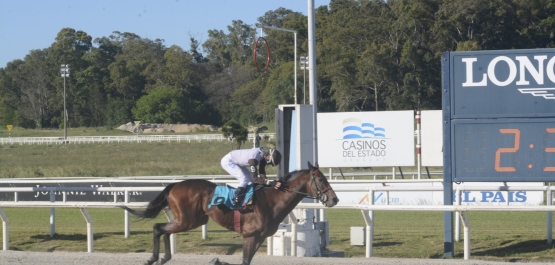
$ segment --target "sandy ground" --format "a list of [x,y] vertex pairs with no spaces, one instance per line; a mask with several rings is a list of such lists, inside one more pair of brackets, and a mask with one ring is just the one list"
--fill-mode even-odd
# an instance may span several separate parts
[[[147,253],[129,253],[125,254],[105,253],[51,252],[0,251],[0,264],[5,265],[28,264],[55,265],[76,264],[74,265],[91,264],[99,265],[104,264],[116,265],[123,264],[143,264],[151,255]],[[362,264],[400,264],[413,265],[436,264],[474,264],[478,265],[489,264],[533,264],[537,265],[542,264],[553,264],[551,263],[538,263],[496,262],[476,260],[448,259],[404,259],[382,258],[340,258],[284,257],[261,255],[260,254],[255,256],[251,264],[278,265],[284,265],[325,264],[336,265],[347,264],[351,265]],[[194,255],[176,254],[167,264],[208,264],[213,258],[218,258],[222,261],[228,262],[234,264],[240,264],[242,258],[238,255],[221,256],[211,255]]]

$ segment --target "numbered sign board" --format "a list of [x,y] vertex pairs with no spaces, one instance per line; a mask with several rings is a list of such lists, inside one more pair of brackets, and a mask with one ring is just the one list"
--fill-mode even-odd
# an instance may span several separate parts
[[530,50],[483,51],[475,52],[446,52],[443,57],[443,97],[444,145],[446,149],[444,153],[444,162],[453,182],[478,181],[555,181],[555,49],[536,49]]

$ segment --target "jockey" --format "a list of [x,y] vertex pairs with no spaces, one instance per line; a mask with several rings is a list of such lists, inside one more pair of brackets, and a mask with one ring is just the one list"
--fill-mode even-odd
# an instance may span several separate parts
[[233,210],[241,209],[242,198],[244,197],[246,188],[248,184],[253,183],[263,184],[271,186],[277,189],[281,186],[281,183],[277,181],[271,181],[266,178],[266,173],[265,169],[266,165],[270,165],[275,166],[279,164],[281,160],[281,156],[280,152],[274,149],[269,149],[269,151],[265,151],[261,146],[257,148],[233,150],[223,157],[221,161],[221,164],[224,170],[225,170],[239,181],[239,185],[235,192],[234,205],[230,208]]

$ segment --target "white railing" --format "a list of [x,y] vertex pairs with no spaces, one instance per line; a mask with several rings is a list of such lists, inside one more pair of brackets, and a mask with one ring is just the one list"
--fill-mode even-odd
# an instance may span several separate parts
[[[8,218],[1,208],[6,207],[49,207],[53,215],[53,209],[61,207],[70,208],[79,208],[87,223],[87,240],[88,252],[93,252],[93,226],[92,221],[86,208],[116,208],[124,205],[133,208],[145,208],[148,202],[129,202],[129,192],[144,191],[160,191],[165,187],[101,187],[97,188],[79,187],[9,187],[0,188],[0,192],[27,192],[48,191],[51,195],[51,202],[39,201],[0,201],[0,217],[3,222],[3,250],[9,250],[9,239]],[[374,222],[373,211],[426,211],[455,212],[459,214],[464,227],[464,259],[470,259],[470,224],[466,214],[470,211],[496,211],[547,212],[547,240],[550,245],[552,241],[552,220],[551,215],[555,208],[552,204],[554,187],[547,186],[539,187],[524,186],[520,187],[496,186],[486,187],[482,186],[476,187],[467,186],[456,189],[457,202],[461,201],[462,191],[485,190],[497,190],[501,191],[518,190],[546,191],[547,206],[517,206],[505,205],[501,206],[487,205],[388,205],[338,204],[333,209],[341,209],[360,210],[366,223],[365,243],[366,247],[366,257],[371,257],[374,231]],[[119,202],[116,194],[113,202],[69,202],[65,200],[58,202],[54,201],[56,192],[67,192],[70,191],[88,191],[124,193],[124,202]],[[364,187],[357,184],[352,187],[343,187],[334,189],[335,192],[343,192],[362,191],[367,192],[372,199],[376,191],[388,192],[393,191],[419,192],[424,191],[439,191],[438,187],[420,187],[411,189],[404,187]],[[296,208],[301,209],[326,209],[323,205],[315,203],[301,203]],[[125,236],[129,237],[129,213],[125,210]],[[175,235],[171,237],[172,253],[175,253]],[[51,235],[55,228],[54,223],[56,218],[51,216]],[[165,211],[167,217],[170,222],[173,218],[170,211]],[[206,229],[203,225],[203,237],[205,237]]]
[[[344,177],[348,177],[352,180],[354,180],[358,177],[370,177],[374,180],[380,180],[384,179],[386,180],[391,177],[391,179],[400,181],[405,180],[420,180],[429,181],[433,179],[419,178],[422,173],[416,172],[405,172],[401,175],[396,172],[364,172],[342,173],[336,173],[332,172],[334,168],[330,168],[329,177],[330,180],[340,180]],[[443,181],[443,172],[437,171],[429,171],[429,176],[435,177],[435,180]]]
[[[34,144],[50,144],[48,145],[57,144],[76,144],[99,143],[116,143],[135,142],[139,143],[144,142],[148,143],[157,142],[189,142],[194,141],[198,142],[205,141],[226,141],[230,140],[222,135],[224,134],[202,134],[180,135],[149,135],[144,134],[140,135],[118,136],[68,136],[66,140],[62,137],[4,137],[0,138],[0,145],[27,144],[29,145]],[[261,133],[259,137],[269,137],[269,139],[275,138],[275,133]],[[254,141],[254,134],[248,134],[248,141]]]
[[[40,178],[0,178],[0,184],[5,183],[11,184],[24,183],[52,183],[63,184],[97,182],[127,183],[131,182],[136,183],[163,183],[179,181],[189,179],[225,180],[235,180],[232,176],[228,175],[176,175],[172,176],[132,176],[107,178],[95,177],[76,177]],[[387,183],[387,182],[404,183],[442,182],[443,178],[436,178],[444,173],[440,172],[430,172],[430,174],[437,177],[433,179],[417,179],[417,172],[410,172],[404,173],[405,178],[402,179],[390,172],[364,172],[342,173],[346,180],[343,180],[340,175],[331,172],[332,168],[328,177],[330,182],[353,181],[361,181],[365,183]],[[277,175],[271,174],[266,176],[271,179],[275,179]],[[363,178],[364,177],[370,177],[371,179]]]

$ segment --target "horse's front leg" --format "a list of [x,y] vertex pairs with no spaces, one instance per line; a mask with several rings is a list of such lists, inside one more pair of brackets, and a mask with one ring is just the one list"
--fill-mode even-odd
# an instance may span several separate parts
[[243,249],[243,260],[242,265],[249,265],[255,254],[264,241],[263,237],[256,235],[258,236],[246,237],[244,238]]

